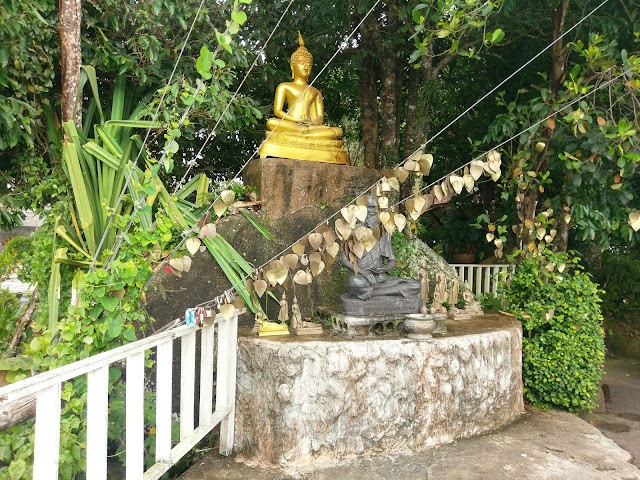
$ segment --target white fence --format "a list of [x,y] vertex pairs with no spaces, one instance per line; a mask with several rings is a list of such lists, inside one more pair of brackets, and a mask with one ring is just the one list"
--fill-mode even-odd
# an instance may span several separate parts
[[504,271],[511,272],[512,266],[507,264],[493,265],[469,264],[450,264],[455,269],[462,285],[467,281],[471,291],[477,296],[489,293],[496,295],[499,278],[499,273]]
[[[62,383],[82,375],[87,375],[87,411],[86,478],[93,480],[107,480],[107,449],[109,366],[116,362],[126,362],[126,432],[126,480],[158,479],[218,424],[220,424],[220,454],[229,455],[233,445],[234,429],[237,339],[237,315],[228,321],[219,315],[214,319],[216,327],[181,326],[92,357],[35,376],[0,389],[0,405],[36,396],[36,412],[33,478],[39,480],[57,479],[59,464],[61,397]],[[156,404],[155,465],[144,471],[144,436],[145,352],[155,348],[156,366]],[[173,343],[176,338],[181,341],[180,394],[180,438],[176,446],[171,443],[172,409]],[[195,424],[196,334],[201,331],[200,377],[198,426]],[[214,405],[214,355],[217,335],[217,374]]]

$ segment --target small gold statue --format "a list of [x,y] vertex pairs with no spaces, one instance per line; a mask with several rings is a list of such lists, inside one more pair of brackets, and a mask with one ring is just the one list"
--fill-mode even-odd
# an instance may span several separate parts
[[[257,325],[257,333],[259,337],[270,336],[289,335],[289,333],[287,325],[283,323],[270,322],[267,318],[263,310],[259,308],[255,316],[255,321]],[[254,329],[255,332],[255,326]]]
[[[313,57],[305,47],[303,37],[299,32],[299,48],[292,54],[290,63],[293,81],[280,83],[276,89],[274,105],[275,118],[270,118],[267,122],[266,140],[257,151],[262,159],[269,156],[349,165],[348,156],[342,147],[342,128],[323,125],[324,117],[323,99],[319,90],[307,83],[311,72]],[[286,103],[288,110],[284,110]]]

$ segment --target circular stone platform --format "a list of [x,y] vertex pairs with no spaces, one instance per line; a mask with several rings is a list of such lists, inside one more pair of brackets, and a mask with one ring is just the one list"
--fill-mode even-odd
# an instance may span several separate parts
[[515,420],[523,411],[521,365],[522,332],[519,322],[504,316],[484,316],[462,321],[447,321],[448,334],[427,340],[412,340],[402,337],[347,339],[327,333],[309,337],[267,337],[239,336],[235,448],[248,459],[263,463],[300,464],[337,459],[353,454],[418,450],[499,429]]

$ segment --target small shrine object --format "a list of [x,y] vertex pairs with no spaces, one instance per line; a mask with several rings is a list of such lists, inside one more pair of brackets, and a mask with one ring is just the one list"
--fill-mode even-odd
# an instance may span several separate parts
[[289,331],[286,324],[269,321],[261,307],[259,308],[255,315],[255,320],[253,332],[257,334],[259,337],[270,336],[278,336],[289,335]]
[[303,320],[301,312],[298,303],[297,299],[294,295],[292,306],[291,308],[292,312],[289,329],[292,334],[300,336],[303,335],[315,335],[322,334],[323,332],[322,326],[307,319]]

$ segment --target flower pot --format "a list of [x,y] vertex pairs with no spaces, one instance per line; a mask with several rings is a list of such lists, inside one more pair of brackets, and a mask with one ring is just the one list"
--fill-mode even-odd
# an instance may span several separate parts
[[437,325],[434,319],[435,314],[405,314],[404,328],[407,334],[407,337],[413,339],[428,339],[432,338],[432,332],[436,329]]

